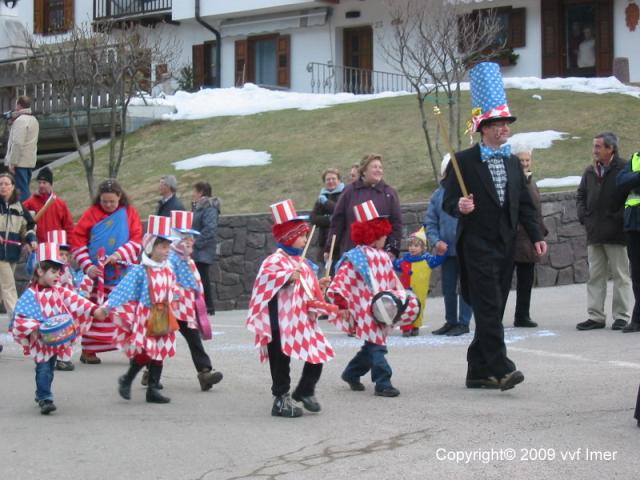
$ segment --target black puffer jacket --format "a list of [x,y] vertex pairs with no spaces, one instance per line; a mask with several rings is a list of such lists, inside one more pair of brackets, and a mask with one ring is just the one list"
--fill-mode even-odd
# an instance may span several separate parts
[[623,230],[624,203],[627,195],[622,190],[617,188],[616,177],[626,166],[626,162],[618,156],[613,158],[602,177],[598,177],[594,164],[590,165],[585,169],[576,196],[578,218],[581,224],[585,225],[587,236],[587,244],[626,244],[625,237]]

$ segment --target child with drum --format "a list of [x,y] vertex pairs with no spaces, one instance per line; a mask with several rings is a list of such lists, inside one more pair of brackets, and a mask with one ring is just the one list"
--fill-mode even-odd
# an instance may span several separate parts
[[[298,216],[291,199],[271,205],[273,223],[272,230],[278,249],[264,260],[256,277],[248,310],[247,328],[255,334],[255,344],[259,349],[261,362],[269,360],[274,400],[271,412],[272,416],[293,418],[302,416],[303,410],[292,402],[292,398],[303,405],[309,412],[319,412],[321,407],[315,396],[315,387],[321,375],[323,364],[334,357],[334,351],[319,327],[317,320],[320,315],[334,316],[336,311],[324,302],[323,288],[330,280],[327,276],[319,282],[316,275],[317,266],[305,258],[309,227],[305,217]],[[292,395],[289,394],[291,381],[290,374],[290,361],[291,357],[305,362],[300,380]]]
[[176,332],[178,325],[172,307],[172,301],[176,294],[176,279],[168,261],[171,245],[175,238],[171,234],[170,218],[152,215],[148,219],[147,233],[143,236],[143,251],[140,264],[132,265],[126,275],[111,292],[106,305],[109,309],[116,326],[115,344],[123,350],[130,360],[129,370],[118,379],[118,391],[121,397],[127,400],[131,400],[131,385],[138,372],[148,365],[149,375],[146,401],[150,403],[168,404],[171,399],[160,394],[160,380],[165,359],[176,355]]
[[107,317],[107,311],[59,284],[59,278],[64,269],[64,263],[59,254],[59,245],[52,243],[40,243],[37,252],[37,263],[32,282],[18,300],[11,328],[15,341],[22,345],[25,353],[33,358],[36,364],[36,397],[41,413],[46,415],[56,410],[51,389],[57,357],[70,358],[74,340],[91,326],[91,316],[99,321]]
[[396,397],[400,393],[391,383],[392,370],[385,357],[387,352],[386,338],[393,326],[411,325],[415,320],[421,305],[412,291],[405,291],[396,274],[391,260],[384,250],[385,240],[392,230],[391,222],[385,217],[379,215],[373,202],[370,200],[354,207],[356,221],[351,226],[351,238],[356,247],[346,252],[336,266],[336,274],[327,292],[328,298],[341,309],[340,314],[335,321],[336,325],[346,333],[355,332],[355,336],[364,341],[364,345],[343,371],[341,378],[355,391],[365,391],[365,387],[359,379],[371,369],[371,379],[375,384],[374,395],[386,397]]

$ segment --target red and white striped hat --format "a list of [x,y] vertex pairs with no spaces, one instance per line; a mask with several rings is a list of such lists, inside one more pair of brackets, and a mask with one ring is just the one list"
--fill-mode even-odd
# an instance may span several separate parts
[[192,228],[193,220],[193,212],[185,211],[171,210],[171,220],[172,228],[177,231],[184,234],[198,235],[201,233]]
[[295,209],[292,199],[288,199],[277,203],[270,206],[271,209],[273,222],[278,225],[294,220],[300,220]]
[[171,235],[171,230],[172,226],[170,217],[159,216],[155,215],[150,215],[148,219],[147,234],[166,239],[171,241],[176,239]]
[[64,265],[65,263],[61,258],[59,252],[59,244],[50,242],[39,243],[37,250],[37,259],[38,263],[45,261],[49,261],[57,263]]
[[56,243],[63,247],[68,247],[69,245],[67,241],[67,232],[64,230],[52,230],[47,232],[47,242],[52,243]]
[[372,200],[369,200],[365,202],[358,205],[354,206],[354,210],[356,221],[360,222],[364,222],[373,220],[381,217],[378,212]]

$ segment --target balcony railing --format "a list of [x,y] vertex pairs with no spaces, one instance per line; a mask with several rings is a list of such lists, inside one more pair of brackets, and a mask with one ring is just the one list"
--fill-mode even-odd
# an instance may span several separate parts
[[307,65],[307,70],[311,75],[311,85],[313,93],[336,93],[347,92],[357,94],[370,94],[384,92],[412,91],[411,85],[402,74],[326,64],[312,62]]
[[99,21],[121,19],[130,19],[149,17],[157,17],[170,16],[172,8],[172,0],[93,0],[93,13],[94,21]]

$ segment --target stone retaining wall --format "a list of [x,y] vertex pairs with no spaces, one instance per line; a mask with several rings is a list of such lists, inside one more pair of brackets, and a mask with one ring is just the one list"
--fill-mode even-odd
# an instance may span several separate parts
[[[270,214],[260,215],[239,215],[221,216],[218,231],[218,260],[212,271],[213,289],[217,310],[246,309],[255,277],[262,260],[276,248],[271,235],[271,225]],[[536,286],[561,285],[586,282],[588,273],[585,229],[578,223],[575,199],[575,192],[542,193],[542,213],[549,233],[546,239],[549,244],[549,254],[543,258],[536,268]],[[428,203],[417,203],[402,205],[404,236],[420,227]],[[435,269],[432,275],[431,283],[432,295],[441,295],[439,269]],[[309,258],[316,259],[319,251],[315,244],[309,251]]]

